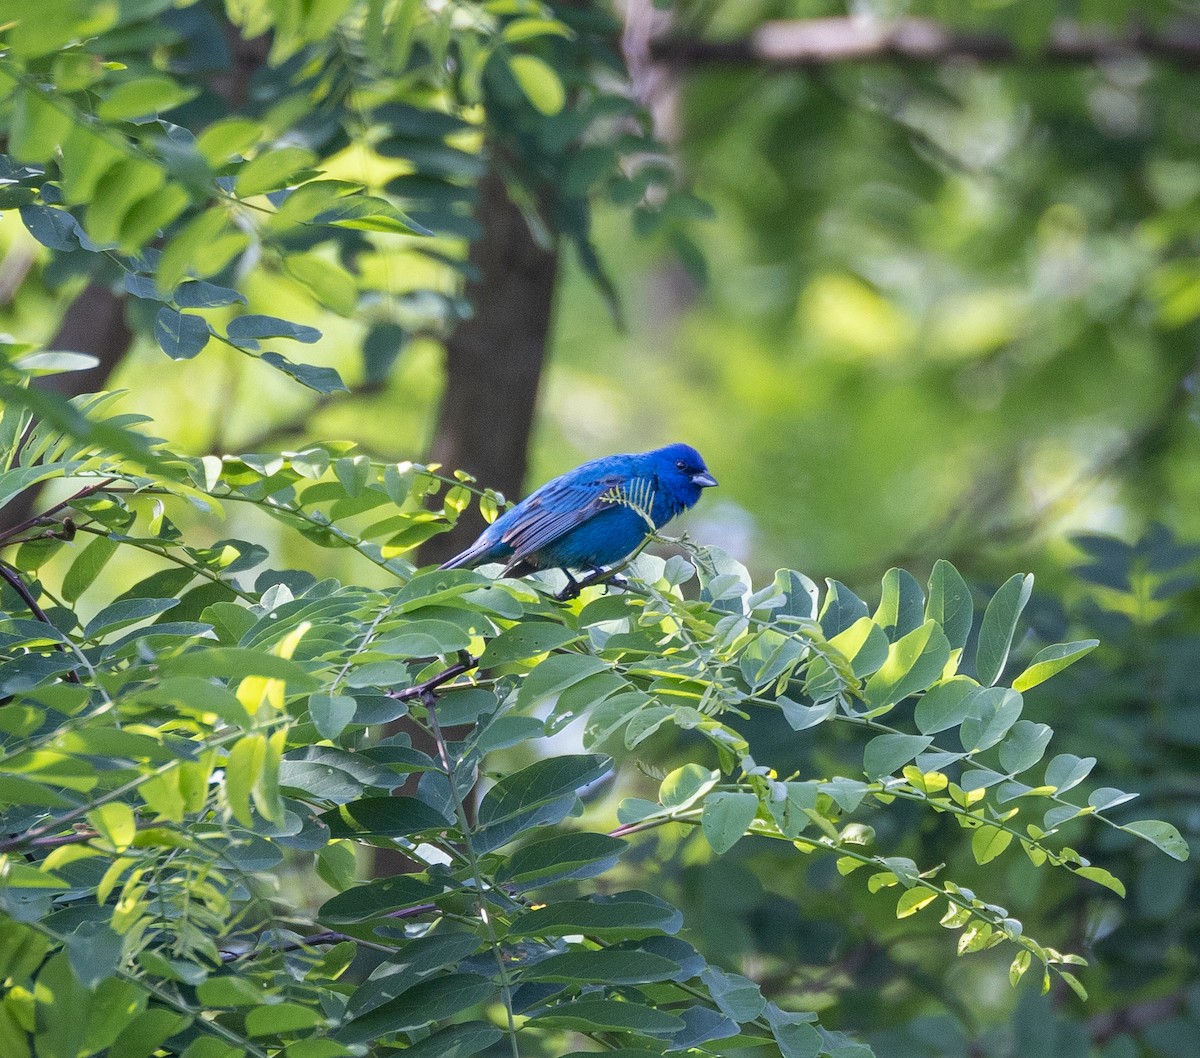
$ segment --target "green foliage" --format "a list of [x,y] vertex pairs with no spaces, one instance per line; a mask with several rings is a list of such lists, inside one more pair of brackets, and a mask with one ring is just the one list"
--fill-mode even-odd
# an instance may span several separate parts
[[[0,210],[18,210],[28,232],[49,252],[45,284],[53,290],[80,276],[118,287],[145,304],[131,318],[172,359],[192,359],[214,341],[275,369],[322,395],[346,388],[334,368],[296,362],[273,346],[319,341],[317,327],[243,312],[244,292],[269,277],[305,315],[354,316],[364,321],[361,375],[378,383],[413,333],[444,335],[470,311],[459,291],[468,272],[465,241],[479,233],[473,214],[478,180],[488,167],[497,170],[544,240],[568,239],[616,311],[615,297],[590,237],[592,202],[608,196],[672,231],[671,206],[683,198],[641,111],[612,75],[624,73],[606,43],[617,24],[597,10],[547,3],[446,5],[372,0],[335,0],[312,4],[57,3],[52,17],[23,4],[0,4],[0,130],[8,137],[0,157]],[[267,34],[270,52],[249,42]]]
[[[690,939],[695,927],[664,894],[626,886],[624,864],[647,831],[699,831],[716,857],[753,842],[835,865],[901,922],[937,913],[963,955],[1006,946],[1015,983],[1033,967],[1044,991],[1056,977],[1083,994],[1072,969],[1085,961],[1034,938],[1005,906],[1002,881],[978,893],[940,863],[919,863],[874,838],[901,807],[955,821],[977,864],[1025,860],[1122,895],[1122,881],[1065,843],[1064,827],[1084,816],[1182,861],[1188,850],[1172,823],[1114,814],[1132,795],[1113,789],[1073,794],[1090,765],[1065,753],[1042,765],[1052,731],[1023,716],[1024,695],[1002,681],[1029,578],[1016,578],[986,606],[975,652],[965,652],[961,578],[939,563],[926,593],[908,573],[889,571],[876,615],[842,584],[821,593],[805,575],[786,570],[761,587],[722,551],[683,543],[688,558],[637,558],[628,590],[591,587],[569,603],[555,599],[556,574],[497,581],[478,571],[418,570],[407,556],[421,539],[452,524],[473,489],[424,465],[378,465],[333,442],[287,454],[196,459],[130,440],[119,450],[42,425],[30,433],[19,371],[10,366],[1,488],[20,488],[31,465],[75,485],[71,498],[4,536],[0,649],[0,774],[4,996],[0,1023],[7,1054],[67,1058],[104,1052],[195,1056],[350,1055],[401,1047],[419,1054],[563,1053],[587,1038],[631,1055],[699,1047],[718,1055],[752,1046],[785,1056],[869,1054],[868,1049],[819,1024],[812,1009],[784,1010],[753,981],[707,961]],[[271,566],[263,548],[242,539],[190,542],[171,519],[186,504],[216,513],[243,507],[327,548],[351,549],[389,575],[391,586],[374,589]],[[799,772],[753,757],[743,724],[774,716],[818,743],[837,728],[854,737],[851,766]],[[629,753],[672,730],[686,734],[689,760],[663,777],[655,799],[624,799],[614,829],[596,799]],[[136,550],[155,556],[160,569],[114,598],[93,597],[101,570]],[[410,862],[408,871],[363,881],[355,851],[390,850]],[[314,871],[332,891],[297,896],[289,879]],[[1085,652],[1077,643],[1042,654],[1056,673]],[[546,739],[571,728],[583,752],[564,752]],[[53,552],[71,554],[64,573],[51,576]],[[96,417],[106,401],[87,397],[78,406]]]

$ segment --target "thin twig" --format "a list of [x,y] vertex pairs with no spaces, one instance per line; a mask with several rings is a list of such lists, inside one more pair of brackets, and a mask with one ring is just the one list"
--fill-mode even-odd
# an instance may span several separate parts
[[[0,576],[7,582],[23,601],[37,620],[58,631],[56,626],[49,619],[23,581],[16,570],[5,563],[0,562]],[[66,673],[65,678],[70,682],[78,684],[80,681],[77,673],[72,669]],[[63,643],[56,641],[54,645],[57,650],[64,653],[69,651]]]
[[478,665],[479,659],[473,657],[464,651],[459,651],[459,661],[426,680],[411,687],[386,692],[387,696],[400,701],[407,701],[415,699],[424,699],[444,684],[473,669]]
[[[322,931],[287,943],[266,947],[252,947],[239,952],[223,948],[220,952],[223,963],[255,958],[265,952],[284,953],[326,944],[334,944],[349,940],[373,949],[388,952],[396,951],[396,945],[386,945],[368,941],[335,931]],[[382,917],[394,919],[412,918],[438,910],[438,904],[426,903],[388,913]]]
[[86,487],[64,500],[57,503],[40,513],[29,518],[22,522],[3,531],[0,535],[0,545],[4,544],[21,533],[45,522],[52,519],[55,514],[78,501],[114,483],[117,479],[113,477],[108,477],[97,483]]

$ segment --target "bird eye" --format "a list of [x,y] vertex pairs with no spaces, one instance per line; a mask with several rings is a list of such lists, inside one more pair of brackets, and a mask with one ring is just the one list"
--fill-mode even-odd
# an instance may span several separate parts
[[678,460],[675,464],[676,468],[681,471],[686,470],[686,463],[682,460]]

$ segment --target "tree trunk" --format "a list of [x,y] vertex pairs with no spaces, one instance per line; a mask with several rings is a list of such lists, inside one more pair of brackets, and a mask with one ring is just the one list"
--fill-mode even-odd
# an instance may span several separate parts
[[[482,485],[499,490],[512,499],[519,498],[527,466],[527,451],[553,311],[558,250],[537,244],[521,211],[510,200],[502,179],[492,170],[480,180],[478,218],[484,232],[471,248],[469,259],[479,275],[466,289],[475,313],[458,327],[446,345],[446,388],[429,457],[449,469],[462,469],[474,474]],[[475,511],[468,511],[452,532],[434,538],[423,550],[423,562],[443,561],[469,544],[484,525]]]
[[[46,376],[34,382],[39,387],[68,398],[103,389],[112,373],[132,344],[133,335],[124,317],[124,296],[116,294],[106,285],[92,282],[79,294],[66,311],[47,348],[91,354],[98,359],[97,365],[86,370]],[[31,516],[41,485],[35,485],[21,493],[0,510],[0,530],[19,524]]]

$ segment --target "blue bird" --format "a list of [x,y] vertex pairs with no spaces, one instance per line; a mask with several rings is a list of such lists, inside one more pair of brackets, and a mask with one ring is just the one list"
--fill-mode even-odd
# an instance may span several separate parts
[[684,444],[673,444],[650,452],[614,455],[592,460],[546,483],[491,524],[470,547],[442,565],[441,569],[468,568],[491,562],[504,562],[503,575],[521,575],[538,570],[561,568],[567,575],[570,588],[575,586],[570,569],[600,570],[629,556],[648,535],[697,502],[704,488],[718,485],[696,449]]

